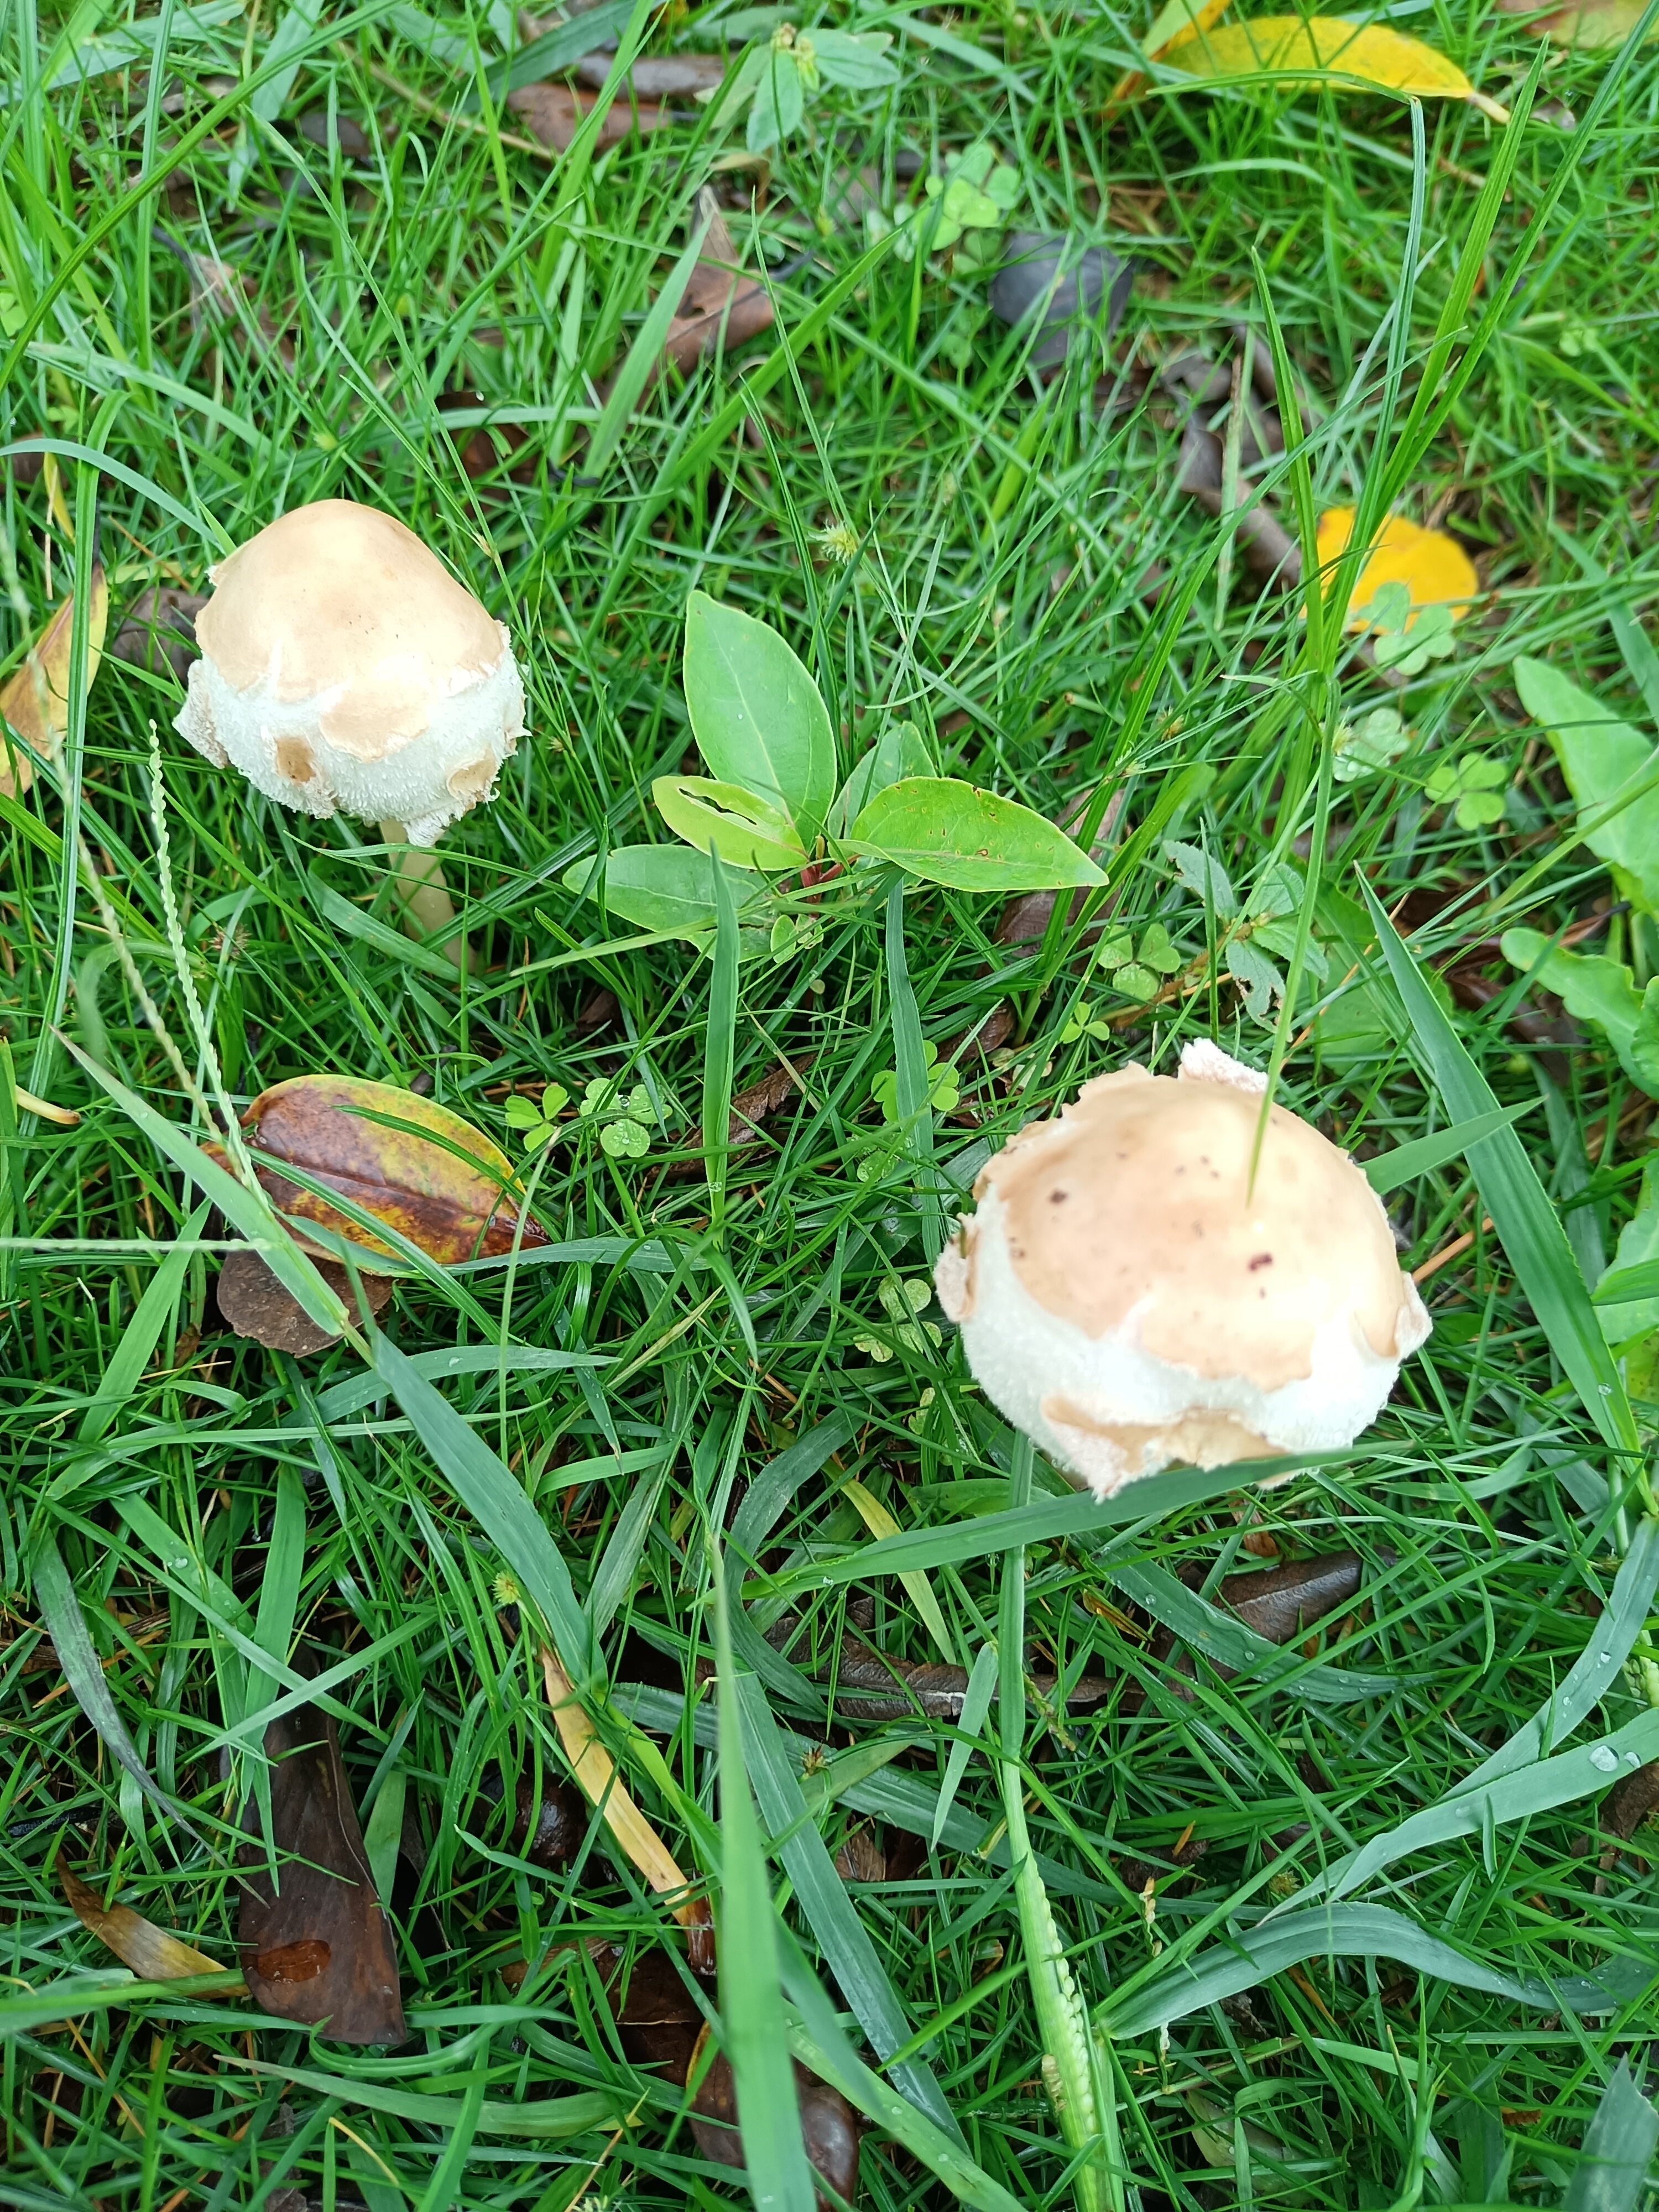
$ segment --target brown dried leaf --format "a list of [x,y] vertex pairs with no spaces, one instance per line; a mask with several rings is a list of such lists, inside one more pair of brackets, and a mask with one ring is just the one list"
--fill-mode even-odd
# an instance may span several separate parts
[[[848,2101],[797,2061],[793,2062],[804,2144],[811,2167],[837,2196],[850,2203],[855,2197],[858,2185],[859,2137],[856,2116]],[[690,2120],[694,2136],[705,2158],[729,2166],[741,2167],[746,2163],[738,2122],[734,2076],[726,2054],[719,2053],[709,2066],[692,2104]],[[694,2046],[690,2067],[695,2068],[702,2050]],[[708,2033],[705,2027],[699,2047]]]
[[60,1849],[56,1869],[68,1901],[80,1922],[143,1980],[164,1980],[218,1973],[225,1978],[225,1994],[239,1993],[245,1986],[241,1976],[148,1920],[131,1908],[119,1905],[105,1908],[96,1892],[72,1872]]
[[1346,1552],[1304,1560],[1271,1569],[1225,1577],[1218,1588],[1221,1601],[1235,1615],[1267,1641],[1282,1645],[1292,1642],[1315,1623],[1358,1595],[1363,1575],[1363,1562],[1357,1554]]
[[189,665],[198,654],[194,631],[195,617],[207,603],[204,597],[170,586],[153,586],[142,593],[127,611],[109,651],[112,658],[155,673],[168,667],[177,680],[185,682]]
[[[0,716],[35,754],[55,760],[66,732],[75,600],[71,594],[57,611],[0,692]],[[101,563],[92,571],[86,680],[88,690],[95,678],[103,649],[108,616],[107,585]],[[4,763],[0,766],[0,793],[19,798],[30,789],[34,777],[33,763],[7,737],[0,737],[5,746]]]
[[[724,81],[727,64],[720,55],[686,54],[637,59],[629,72],[623,86],[641,100],[661,100],[717,88]],[[615,58],[605,52],[584,56],[575,65],[574,75],[596,90],[603,88]]]
[[696,221],[708,223],[702,248],[683,295],[679,310],[671,321],[664,346],[664,357],[687,374],[703,354],[721,347],[728,351],[772,326],[775,316],[771,297],[761,281],[740,275],[738,252],[712,191],[706,187],[699,196]]
[[1659,1760],[1644,1765],[1622,1779],[1602,1802],[1598,1819],[1604,1832],[1628,1841],[1659,1808]]
[[[885,1720],[915,1714],[949,1720],[959,1720],[969,1677],[961,1668],[939,1663],[911,1662],[877,1650],[850,1632],[842,1637],[832,1667],[821,1667],[814,1679],[834,1685],[836,1715],[843,1719]],[[1088,1707],[1109,1696],[1112,1684],[1103,1677],[1081,1677],[1070,1692],[1067,1707]],[[799,1615],[785,1614],[767,1632],[767,1640],[787,1657],[803,1627]],[[1054,1676],[1034,1673],[1030,1679],[1040,1697],[1051,1698],[1058,1686]]]
[[[279,1281],[257,1251],[249,1249],[229,1253],[222,1265],[216,1289],[220,1314],[237,1334],[300,1358],[308,1356],[340,1340],[319,1327]],[[319,1269],[349,1312],[356,1312],[356,1297],[346,1270],[337,1263],[319,1259]],[[360,1273],[362,1291],[372,1313],[378,1316],[392,1297],[393,1284],[390,1278]]]
[[[330,2039],[362,2045],[395,2045],[405,2039],[405,2029],[391,1936],[370,1871],[331,1717],[308,1705],[279,1717],[265,1731],[264,1753],[271,1763],[271,1820],[281,1881],[280,1892],[272,1885],[262,1840],[240,1850],[244,1895],[237,1936],[249,1991],[261,2010],[303,2025],[325,2027]],[[243,1823],[252,1830],[258,1817],[250,1805]]]
[[[523,86],[507,94],[507,106],[522,118],[530,134],[540,143],[561,152],[568,149],[579,127],[595,105],[595,96],[561,84],[543,82]],[[603,150],[623,142],[637,130],[641,137],[665,127],[672,118],[660,106],[644,102],[635,108],[624,99],[616,99],[608,106],[599,130],[596,150]]]
[[409,1091],[351,1077],[316,1075],[294,1079],[261,1093],[243,1117],[261,1184],[286,1218],[298,1228],[308,1223],[343,1238],[364,1255],[358,1264],[369,1267],[378,1255],[392,1259],[392,1249],[325,1200],[282,1175],[280,1166],[291,1165],[396,1231],[444,1266],[510,1252],[516,1238],[528,1249],[550,1241],[541,1225],[525,1211],[511,1162],[488,1137],[443,1106]]

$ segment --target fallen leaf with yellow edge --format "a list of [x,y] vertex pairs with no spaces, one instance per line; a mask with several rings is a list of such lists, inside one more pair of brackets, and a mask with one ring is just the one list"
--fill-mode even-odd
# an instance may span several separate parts
[[[54,760],[66,735],[75,599],[71,595],[52,616],[25,659],[0,690],[0,716],[34,754]],[[92,572],[86,682],[89,690],[99,667],[107,625],[108,592],[102,565],[95,565]],[[35,768],[27,753],[7,740],[5,758],[0,763],[0,794],[20,798],[31,788]]]
[[[1565,5],[1540,14],[1537,0],[1497,0],[1502,11],[1535,18],[1523,27],[1563,46],[1592,51],[1610,49],[1621,46],[1644,13],[1644,0],[1584,0],[1584,4]],[[1644,43],[1650,44],[1659,38],[1659,23],[1656,23]]]
[[587,1800],[599,1809],[615,1841],[655,1893],[681,1895],[681,1902],[672,1908],[675,1919],[687,1929],[692,1964],[700,1972],[712,1971],[713,1957],[708,1902],[703,1897],[686,1895],[690,1885],[659,1836],[631,1797],[556,1654],[543,1645],[540,1656],[546,1694],[574,1778]]
[[[1231,4],[1231,0],[1165,0],[1139,44],[1149,61],[1161,60],[1170,50],[1192,40],[1218,20]],[[1144,73],[1130,71],[1118,80],[1107,100],[1107,113],[1135,96],[1148,82]]]
[[323,1074],[294,1078],[260,1094],[243,1118],[260,1182],[290,1225],[325,1229],[356,1248],[358,1264],[374,1271],[371,1255],[392,1257],[394,1249],[325,1198],[280,1172],[286,1164],[394,1231],[444,1266],[510,1253],[517,1237],[526,1249],[548,1243],[546,1232],[523,1208],[512,1163],[490,1139],[441,1104],[410,1091],[365,1079]]
[[1265,16],[1194,33],[1168,55],[1169,66],[1212,83],[1269,76],[1288,86],[1352,88],[1356,84],[1407,98],[1466,99],[1497,120],[1507,123],[1508,112],[1478,92],[1456,64],[1426,46],[1376,24],[1360,27],[1338,17]]
[[82,1923],[143,1979],[161,1981],[207,1975],[222,1976],[227,1994],[242,1991],[246,1986],[242,1975],[177,1938],[125,1905],[105,1908],[96,1892],[71,1871],[60,1852],[56,1867],[68,1901]]
[[[1468,556],[1454,539],[1439,531],[1423,528],[1402,516],[1391,515],[1382,524],[1351,595],[1346,625],[1351,630],[1372,628],[1366,613],[1380,588],[1393,582],[1405,585],[1413,610],[1406,621],[1407,631],[1416,623],[1419,611],[1439,605],[1449,605],[1454,622],[1465,617],[1480,591],[1479,578]],[[1318,519],[1316,548],[1321,569],[1327,572],[1350,544],[1355,516],[1352,507],[1330,509]]]

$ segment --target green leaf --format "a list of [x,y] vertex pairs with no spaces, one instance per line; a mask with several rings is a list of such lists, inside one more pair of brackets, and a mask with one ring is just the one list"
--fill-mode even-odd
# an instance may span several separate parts
[[697,262],[708,228],[708,219],[693,225],[692,233],[635,337],[620,370],[617,374],[592,438],[585,464],[587,474],[597,477],[604,471],[634,413],[647,381],[659,366],[668,331]]
[[[717,916],[711,899],[707,857],[682,845],[652,844],[617,848],[602,861],[593,857],[577,863],[561,878],[566,888],[577,895],[604,901],[606,909],[642,929],[678,935],[705,948],[714,933]],[[751,871],[734,869],[728,864],[728,880],[740,915],[767,899],[763,880]]]
[[[1592,1421],[1610,1447],[1619,1451],[1637,1451],[1640,1441],[1625,1386],[1612,1359],[1571,1248],[1528,1152],[1514,1131],[1505,1129],[1470,1147],[1469,1163],[1480,1194],[1535,1316]],[[1361,878],[1370,919],[1409,1022],[1413,1048],[1430,1073],[1455,1122],[1498,1112],[1498,1101],[1378,901]]]
[[[619,35],[633,11],[633,0],[599,0],[598,5],[579,15],[556,24],[549,31],[521,46],[508,62],[497,64],[490,70],[487,81],[492,95],[500,100],[511,90],[559,75],[584,57]],[[476,90],[456,104],[459,112],[476,112],[478,104]]]
[[1173,840],[1165,840],[1163,849],[1182,884],[1196,893],[1208,908],[1222,920],[1232,919],[1240,910],[1237,895],[1226,872],[1220,863],[1202,849]]
[[[1595,1302],[1610,1345],[1621,1343],[1641,1332],[1659,1329],[1659,1156],[1650,1156],[1644,1169],[1636,1212],[1621,1231],[1613,1265],[1595,1288]],[[1645,1297],[1618,1297],[1608,1296],[1609,1285],[1616,1291],[1620,1281],[1640,1280],[1645,1274],[1655,1278],[1655,1289]]]
[[878,793],[906,778],[927,778],[935,775],[935,766],[922,734],[913,722],[888,724],[876,744],[857,763],[836,800],[829,819],[831,835],[845,838],[859,815]]
[[[1651,740],[1617,718],[1610,709],[1547,664],[1523,656],[1513,663],[1517,689],[1527,711],[1545,727],[1554,748],[1582,818],[1601,809],[1659,772],[1659,760]],[[1622,893],[1649,914],[1659,914],[1659,787],[1652,787],[1634,799],[1585,839],[1591,851],[1607,863]]]
[[764,153],[799,128],[804,113],[805,96],[800,70],[791,50],[773,46],[765,51],[765,65],[759,75],[747,128],[746,143],[750,153]]
[[174,1245],[166,1253],[128,1322],[80,1424],[76,1443],[82,1447],[97,1442],[133,1394],[179,1301],[193,1243],[201,1235],[211,1207],[205,1202],[183,1224]]
[[717,1674],[721,1853],[718,1961],[722,2039],[734,2079],[738,2115],[750,2189],[758,2212],[815,2212],[815,2191],[805,2154],[782,2004],[777,1923],[747,1771],[724,1566],[717,1553],[713,1564]]
[[1106,878],[1065,833],[1029,809],[955,779],[909,776],[878,793],[855,820],[848,846],[857,854],[885,859],[921,879],[969,891],[1016,891],[1103,884]]
[[705,1036],[702,1110],[705,1176],[709,1194],[711,1219],[717,1228],[723,1218],[728,1159],[731,1109],[734,1076],[735,1030],[738,1000],[738,934],[736,912],[719,853],[709,855],[708,866],[719,922],[711,981],[708,1016]]
[[[1580,2010],[1595,2009],[1601,1990],[1580,1977],[1520,1981],[1492,1972],[1390,1908],[1371,1905],[1348,1905],[1269,1918],[1253,1929],[1230,1929],[1225,1943],[1157,1967],[1148,1978],[1133,1984],[1098,2008],[1096,2017],[1113,2037],[1122,2039],[1146,2036],[1310,1960],[1341,1956],[1389,1958],[1455,1985],[1555,2012],[1565,2002]],[[1609,1992],[1601,2009],[1617,2002]]]
[[873,89],[899,82],[901,72],[884,51],[893,43],[890,33],[850,33],[826,28],[815,28],[810,34],[811,50],[820,75],[826,82],[848,89]]
[[715,781],[741,787],[792,820],[801,842],[809,846],[822,833],[836,783],[836,750],[828,711],[810,672],[782,637],[767,623],[694,590],[687,602],[684,670],[685,702],[699,749]]
[[670,828],[701,853],[717,847],[722,859],[740,867],[776,872],[803,868],[809,857],[787,817],[741,786],[699,777],[672,776],[658,778],[653,784],[653,799]]
[[1582,955],[1555,945],[1538,931],[1516,927],[1505,933],[1499,943],[1504,957],[1562,999],[1570,1014],[1601,1026],[1626,1074],[1650,1095],[1659,1098],[1659,977],[1650,981],[1644,994],[1638,994],[1630,969],[1604,955]]
[[646,1157],[650,1146],[650,1133],[633,1120],[624,1118],[605,1123],[601,1128],[599,1139],[602,1149],[608,1157],[635,1158]]
[[1513,1108],[1490,1114],[1396,1147],[1369,1161],[1358,1162],[1378,1196],[1385,1196],[1422,1175],[1462,1155],[1470,1146],[1513,1123],[1534,1109],[1535,1100]]
[[168,1821],[177,1820],[192,1837],[198,1832],[150,1776],[116,1709],[87,1627],[80,1601],[50,1529],[37,1534],[29,1557],[34,1601],[70,1691],[98,1735],[119,1765]]
[[396,1874],[408,1779],[407,1770],[395,1765],[383,1777],[363,1832],[364,1850],[377,1893],[382,1902],[390,1897]]
[[568,1674],[578,1690],[590,1690],[597,1662],[585,1617],[575,1596],[566,1563],[516,1476],[397,1346],[379,1333],[373,1339],[374,1367],[441,1472],[502,1557],[508,1562],[525,1596],[542,1617]]
[[977,1747],[975,1740],[982,1728],[998,1684],[999,1656],[996,1644],[988,1641],[977,1653],[964,1694],[956,1735],[951,1743],[933,1817],[931,1844],[936,1849],[970,1757]]
[[1561,2201],[1562,2212],[1634,2212],[1646,2193],[1649,2169],[1659,2136],[1659,2112],[1639,2090],[1631,2075],[1628,2061],[1622,2057],[1586,2131],[1582,2157]]

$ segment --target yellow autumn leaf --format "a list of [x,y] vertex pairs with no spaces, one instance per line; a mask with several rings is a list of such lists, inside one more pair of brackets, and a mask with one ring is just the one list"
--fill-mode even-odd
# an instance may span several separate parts
[[[71,595],[55,613],[19,666],[0,690],[0,716],[32,751],[47,759],[55,758],[67,732],[74,600]],[[108,610],[108,587],[101,565],[95,565],[92,573],[87,672],[88,690],[97,672],[106,635]],[[9,742],[0,762],[0,794],[21,797],[31,787],[35,769],[26,751]]]
[[82,1924],[143,1979],[155,1981],[222,1974],[226,1995],[245,1990],[244,1977],[121,1904],[106,1908],[97,1893],[72,1872],[60,1852],[56,1867],[69,1903]]
[[[1170,49],[1188,41],[1218,20],[1231,4],[1231,0],[1165,0],[1139,45],[1150,61],[1159,61]],[[1106,111],[1109,115],[1118,106],[1138,94],[1148,81],[1143,73],[1130,71],[1119,79],[1108,99]]]
[[1269,76],[1288,86],[1367,87],[1407,98],[1467,99],[1498,120],[1508,122],[1507,112],[1477,92],[1462,70],[1434,49],[1379,25],[1357,27],[1338,17],[1266,16],[1198,33],[1173,49],[1168,66],[1213,83]]
[[[1350,598],[1346,627],[1353,630],[1371,628],[1367,612],[1379,589],[1393,582],[1405,585],[1413,605],[1406,626],[1408,631],[1416,623],[1419,611],[1438,605],[1449,605],[1453,621],[1461,620],[1469,611],[1480,588],[1476,570],[1462,547],[1444,532],[1421,527],[1401,515],[1387,517],[1375,540]],[[1350,544],[1355,517],[1352,507],[1330,509],[1318,519],[1316,548],[1321,569],[1327,572]]]

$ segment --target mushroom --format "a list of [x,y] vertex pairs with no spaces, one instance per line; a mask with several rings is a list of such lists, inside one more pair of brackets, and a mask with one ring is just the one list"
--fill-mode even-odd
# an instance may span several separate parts
[[970,1368],[988,1395],[1015,1425],[1102,1498],[1177,1461],[1206,1468],[1285,1453],[1345,1448],[1381,1411],[1404,1357],[1427,1339],[1431,1322],[1398,1256],[1384,1208],[1358,1166],[1310,1125],[1279,1104],[1271,1107],[1252,1174],[1266,1079],[1206,1042],[1184,1048],[1176,1079],[1133,1065],[1089,1083],[1056,1120],[1029,1126],[988,1163],[974,1185],[977,1210],[941,1253],[935,1279],[943,1310],[960,1325]]
[[[387,844],[425,848],[470,807],[493,796],[499,768],[525,730],[523,688],[507,631],[403,522],[370,506],[331,498],[297,508],[270,524],[211,570],[213,593],[195,619],[201,658],[190,667],[187,697],[174,726],[216,766],[233,763],[258,790],[283,805],[325,818],[338,810],[379,824]],[[419,851],[405,851],[399,862],[399,893],[421,934],[453,927],[455,916],[438,862]]]

